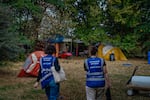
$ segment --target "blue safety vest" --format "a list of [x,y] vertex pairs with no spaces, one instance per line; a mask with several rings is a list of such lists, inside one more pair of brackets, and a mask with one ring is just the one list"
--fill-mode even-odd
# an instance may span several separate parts
[[53,64],[54,64],[55,57],[51,56],[52,55],[48,55],[46,56],[41,58],[40,60],[41,70],[41,74],[40,72],[41,76],[40,74],[41,78],[40,80],[42,88],[44,88],[49,85],[50,81],[53,80],[54,80],[51,69],[52,65]]
[[87,69],[88,70],[86,74],[86,86],[93,88],[102,87],[106,86],[105,85],[105,82],[103,69],[104,61],[102,58],[94,57],[93,57],[86,59],[85,62]]

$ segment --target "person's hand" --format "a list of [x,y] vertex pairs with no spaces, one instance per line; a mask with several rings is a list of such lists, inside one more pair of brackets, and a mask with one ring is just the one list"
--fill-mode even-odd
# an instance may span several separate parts
[[37,88],[39,84],[40,83],[36,82],[35,81],[34,88]]
[[111,83],[109,82],[107,82],[107,87],[106,85],[107,88],[111,87]]
[[106,88],[110,88],[111,86],[111,80],[109,78],[106,82]]

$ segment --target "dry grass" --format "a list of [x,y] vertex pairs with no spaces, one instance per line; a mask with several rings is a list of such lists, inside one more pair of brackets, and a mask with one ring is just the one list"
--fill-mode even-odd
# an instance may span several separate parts
[[[40,87],[36,89],[32,87],[34,83],[36,79],[37,78],[30,78],[32,77],[24,78],[17,78],[17,74],[18,74],[24,62],[19,62],[17,63],[10,63],[5,67],[1,67],[0,70],[0,100],[46,100],[46,97],[44,92]],[[124,61],[106,61],[108,72],[109,70],[109,75],[111,79],[112,85],[111,89],[112,99],[115,100],[150,100],[150,97],[147,96],[147,94],[139,94],[132,96],[127,96],[126,92],[127,88],[126,87],[126,83],[132,73],[135,66],[139,66],[139,68],[136,73],[136,75],[149,75],[150,77],[150,65],[147,64],[147,61],[138,59],[134,60],[130,59],[132,60]],[[83,69],[83,60],[85,60],[80,58],[76,58],[68,60],[64,59],[60,59],[60,65],[65,68],[63,69],[66,71],[67,77],[68,80],[62,83],[61,84],[61,95],[63,99],[64,100],[86,100],[85,97],[85,73]],[[127,63],[128,64],[132,64],[132,66],[130,67],[126,67],[122,65]]]

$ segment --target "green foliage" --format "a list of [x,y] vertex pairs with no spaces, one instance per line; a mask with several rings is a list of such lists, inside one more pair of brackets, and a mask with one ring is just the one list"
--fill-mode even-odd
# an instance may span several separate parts
[[97,3],[97,0],[83,0],[79,1],[71,0],[70,2],[70,0],[66,2],[70,4],[71,5],[67,5],[68,8],[72,18],[74,22],[75,24],[76,22],[75,34],[76,38],[79,38],[87,44],[89,44],[93,42],[100,41],[104,40],[102,36],[107,37],[106,33],[105,35],[104,32],[105,34],[104,28],[100,26],[100,24],[104,18],[102,17],[103,13],[100,9]]
[[[37,2],[43,2],[48,5],[54,5],[57,9],[60,14],[60,18],[57,19],[59,23],[53,23],[55,28],[51,29],[49,33],[61,33],[66,35],[68,26],[70,28],[75,27],[75,32],[73,36],[83,41],[87,44],[94,42],[98,42],[100,41],[106,43],[110,43],[121,48],[125,51],[129,53],[138,49],[137,51],[146,52],[150,49],[150,42],[149,44],[150,36],[149,38],[150,32],[150,20],[149,18],[150,14],[150,10],[149,6],[150,6],[149,0],[63,0],[65,1],[59,0],[1,0],[0,2],[5,3],[5,6],[10,6],[16,12],[12,14],[17,19],[13,20],[12,18],[9,14],[7,17],[7,13],[11,10],[6,9],[2,11],[2,5],[0,9],[2,13],[0,13],[1,18],[0,23],[1,34],[0,41],[2,41],[0,44],[0,48],[4,48],[3,53],[9,46],[10,48],[9,44],[17,44],[17,42],[22,45],[28,45],[32,46],[37,38],[38,36],[38,32],[37,28],[40,26],[42,17],[44,14],[45,6]],[[31,19],[22,20],[23,16],[31,17]],[[15,52],[18,50],[10,49],[8,51]],[[19,22],[12,25],[13,24],[9,23],[15,21]],[[16,45],[11,48],[18,47]],[[104,5],[107,7],[104,9]]]
[[84,28],[87,30],[83,30],[83,27],[79,28],[78,29],[76,32],[77,34],[76,35],[78,38],[79,36],[81,40],[85,42],[83,43],[89,44],[90,43],[94,43],[92,42],[96,43],[95,42],[103,41],[107,41],[109,39],[108,36],[103,29],[99,28],[95,28],[91,29]]
[[[129,53],[133,51],[133,50],[137,48],[136,47],[137,41],[135,40],[137,40],[134,34],[129,34],[125,36],[123,40],[122,38],[122,41],[120,42],[122,42],[120,46],[120,48],[121,48],[127,52]],[[118,45],[118,47],[119,47],[119,46]]]
[[45,2],[55,5],[55,6],[64,7],[64,2],[61,0],[45,0]]
[[41,12],[42,14],[42,10],[41,7],[35,4],[35,2],[31,2],[31,0],[15,0],[17,1],[12,3],[12,7],[16,8],[17,10],[22,12],[23,10],[27,10],[34,15],[35,13],[36,16],[40,14]]
[[148,53],[146,52],[150,50],[150,36],[149,38],[150,34],[150,22],[149,20],[147,24],[147,22],[142,24],[135,28],[135,33],[139,34],[137,35],[138,37],[138,45],[140,45],[143,53]]
[[[150,21],[149,16],[150,16],[149,7],[150,5],[148,0],[104,0],[106,1],[100,0],[83,0],[79,1],[75,0],[66,0],[67,6],[69,10],[70,15],[71,15],[74,22],[76,22],[76,33],[77,38],[79,38],[87,44],[93,41],[95,42],[100,41],[106,43],[110,43],[113,45],[120,47],[120,48],[128,53],[132,53],[138,49],[137,51],[146,52],[149,50],[149,43],[150,37],[149,39],[150,29],[150,24],[149,26]],[[79,13],[81,13],[81,10],[83,15],[79,17]],[[107,5],[105,10],[103,5]]]
[[[12,26],[11,24],[9,27],[9,35],[10,35],[11,32],[13,36],[7,36],[13,38],[14,36],[13,41],[14,39],[13,44],[14,44],[13,46],[12,43],[10,43],[9,42],[11,41],[8,41],[7,45],[3,46],[1,46],[4,50],[1,51],[5,51],[6,49],[3,48],[11,47],[14,49],[10,49],[6,51],[11,52],[16,55],[10,56],[16,58],[15,60],[20,59],[24,59],[24,53],[28,53],[32,51],[35,46],[33,45],[35,44],[34,41],[37,40],[38,36],[38,29],[41,23],[41,20],[44,14],[45,9],[45,5],[49,5],[49,3],[56,5],[58,4],[59,5],[58,8],[63,6],[63,2],[59,0],[44,0],[44,6],[43,4],[43,0],[8,0],[6,1],[1,1],[1,3],[7,7],[11,7],[13,13],[12,14],[13,17],[9,17],[13,19],[11,21],[14,22]],[[5,55],[9,56],[9,54],[3,53],[3,56],[6,57]],[[6,33],[6,29],[1,33]],[[9,20],[9,18],[6,17],[6,21],[7,19]],[[17,55],[15,52],[18,50]],[[13,40],[11,39],[8,38],[8,39],[7,40]],[[3,41],[7,42],[6,41],[6,40],[2,40]],[[21,52],[19,52],[19,50],[23,51]],[[19,47],[16,49],[14,48]],[[25,48],[28,47],[28,49]],[[20,49],[21,48],[22,48],[24,49]],[[9,46],[10,44],[11,46]],[[4,27],[5,29],[5,26]]]
[[0,56],[0,61],[3,60],[15,60],[18,56],[22,49],[17,45],[18,43],[18,37],[17,39],[18,34],[12,29],[13,23],[12,23],[13,21],[11,15],[12,14],[11,10],[5,7],[5,8],[1,6],[0,7],[0,18],[1,16],[0,25],[0,42],[1,40],[0,45],[0,52],[1,50],[0,54],[1,58]]
[[31,44],[31,40],[27,39],[27,37],[22,35],[20,35],[19,38],[18,42],[19,40],[21,44],[25,44],[30,45]]
[[109,13],[113,18],[115,22],[128,25],[129,27],[133,27],[137,25],[138,25],[139,15],[140,11],[138,9],[139,4],[138,6],[137,3],[133,2],[131,2],[132,0],[125,1],[119,0],[112,0],[114,1],[110,1],[109,4]]
[[[137,1],[129,0],[126,1],[122,0],[112,0],[108,2],[108,21],[109,19],[108,23],[106,23],[108,27],[107,28],[110,33],[113,37],[116,37],[112,42],[116,45],[119,45],[124,50],[129,53],[133,52],[136,53],[135,51],[137,51],[134,49],[143,50],[140,52],[147,52],[147,51],[149,47],[147,44],[148,44],[149,38],[148,36],[150,32],[149,21],[150,23],[148,15],[149,16],[150,14],[149,9],[148,5],[149,6],[148,0],[135,0]],[[111,24],[109,23],[110,21],[111,23]],[[117,37],[115,36],[119,36]]]

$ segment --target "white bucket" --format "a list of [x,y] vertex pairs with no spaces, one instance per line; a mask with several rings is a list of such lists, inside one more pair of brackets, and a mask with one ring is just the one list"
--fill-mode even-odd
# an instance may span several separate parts
[[150,88],[150,76],[133,76],[131,82],[132,85],[139,87]]

